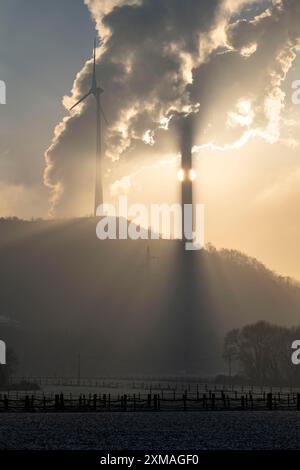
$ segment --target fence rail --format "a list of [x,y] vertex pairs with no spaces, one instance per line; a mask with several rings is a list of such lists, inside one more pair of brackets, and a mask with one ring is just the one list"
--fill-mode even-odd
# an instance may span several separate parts
[[300,393],[292,393],[252,392],[242,393],[230,390],[222,390],[218,392],[210,390],[206,393],[190,393],[186,391],[182,394],[175,391],[171,392],[151,393],[147,394],[139,393],[117,395],[107,394],[81,394],[77,396],[70,394],[52,394],[35,393],[31,395],[23,393],[0,394],[0,412],[94,412],[117,411],[200,411],[237,410],[241,411],[252,410],[300,410]]

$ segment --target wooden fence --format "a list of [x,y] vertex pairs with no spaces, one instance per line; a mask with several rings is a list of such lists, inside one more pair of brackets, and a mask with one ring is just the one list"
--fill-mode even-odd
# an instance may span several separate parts
[[0,394],[0,412],[94,412],[117,411],[199,411],[237,410],[241,411],[252,410],[300,410],[300,393],[285,393],[259,392],[249,391],[245,393],[229,390],[214,391],[210,390],[206,393],[190,393],[186,391],[182,394],[175,391],[164,393],[140,393],[116,395],[106,394],[81,394],[77,397],[71,394],[49,394],[35,393],[31,395],[22,393]]

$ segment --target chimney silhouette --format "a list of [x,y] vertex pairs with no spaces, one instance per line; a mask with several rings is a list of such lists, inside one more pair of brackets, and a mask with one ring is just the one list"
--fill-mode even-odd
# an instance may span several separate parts
[[186,242],[186,238],[184,232],[184,211],[185,205],[193,205],[193,194],[192,155],[192,135],[191,124],[187,118],[182,124],[181,133],[181,169],[182,173],[181,190],[182,219],[182,240]]

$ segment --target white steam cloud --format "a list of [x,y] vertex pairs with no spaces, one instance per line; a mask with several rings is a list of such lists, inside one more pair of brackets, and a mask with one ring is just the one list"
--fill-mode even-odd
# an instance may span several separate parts
[[[252,138],[259,137],[273,144],[280,139],[280,124],[285,95],[280,87],[293,62],[299,43],[300,5],[298,0],[264,1],[230,0],[101,0],[85,0],[104,43],[97,57],[97,74],[104,89],[103,103],[109,122],[105,137],[106,166],[118,167],[120,171],[106,173],[106,183],[123,179],[128,187],[128,180],[116,162],[125,159],[135,159],[137,168],[142,154],[144,158],[161,158],[177,150],[175,135],[177,114],[193,114],[195,150],[207,146],[219,148],[238,148]],[[75,113],[66,117],[56,128],[52,142],[46,153],[45,183],[51,190],[51,211],[63,215],[81,215],[87,213],[89,205],[89,191],[92,192],[92,177],[95,142],[94,121],[94,102],[91,98]],[[90,88],[92,62],[88,60],[75,79],[70,97],[63,98],[67,109]],[[251,16],[247,8],[261,5],[261,10]]]

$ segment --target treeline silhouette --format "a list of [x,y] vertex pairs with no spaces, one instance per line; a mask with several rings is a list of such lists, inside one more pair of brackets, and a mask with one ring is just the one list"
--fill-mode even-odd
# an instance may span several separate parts
[[293,364],[291,359],[292,353],[291,345],[295,340],[300,339],[300,326],[296,327],[284,327],[262,321],[229,331],[225,337],[224,343],[223,356],[230,366],[235,364],[238,369],[239,382],[244,381],[252,384],[259,385],[273,385],[300,386],[300,367]]
[[111,240],[101,241],[96,238],[97,219],[88,217],[79,219],[22,221],[17,219],[0,219],[0,336],[16,353],[19,359],[18,375],[76,375],[78,371],[78,354],[81,358],[81,375],[99,376],[120,373],[198,373],[206,376],[224,372],[227,368],[222,358],[222,347],[224,335],[229,329],[262,320],[289,326],[297,323],[300,306],[300,288],[296,281],[276,275],[256,260],[233,250],[217,250],[211,246],[198,252],[183,252],[181,242],[174,240]]

